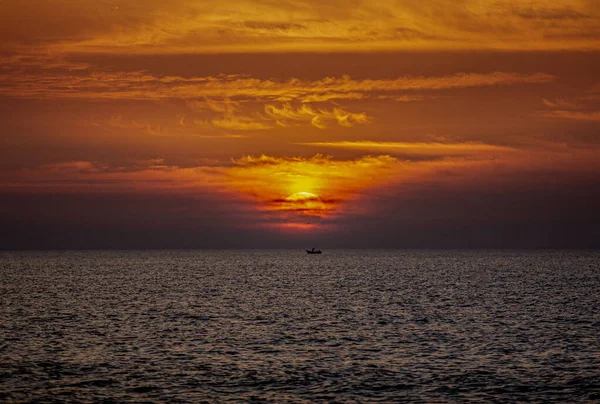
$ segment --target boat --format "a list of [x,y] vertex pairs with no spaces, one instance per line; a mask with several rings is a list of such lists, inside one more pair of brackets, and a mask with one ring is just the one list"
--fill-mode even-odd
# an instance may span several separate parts
[[322,251],[320,250],[315,250],[313,246],[312,250],[304,250],[309,254],[322,254]]

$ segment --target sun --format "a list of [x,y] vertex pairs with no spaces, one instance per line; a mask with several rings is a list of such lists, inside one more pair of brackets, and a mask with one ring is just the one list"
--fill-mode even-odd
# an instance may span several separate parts
[[286,197],[282,203],[281,209],[285,211],[293,211],[301,214],[313,216],[320,216],[328,210],[327,206],[319,196],[309,192],[298,192]]
[[320,200],[320,198],[316,195],[312,193],[308,192],[298,192],[291,195],[286,198],[286,201],[299,201],[316,200]]

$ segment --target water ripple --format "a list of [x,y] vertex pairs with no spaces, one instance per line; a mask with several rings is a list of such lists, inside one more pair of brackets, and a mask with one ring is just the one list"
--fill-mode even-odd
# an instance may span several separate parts
[[0,400],[11,402],[224,402],[229,401],[288,402],[482,402],[598,402],[600,396],[600,254],[594,252],[334,251],[315,257],[293,251],[173,251],[131,252],[2,252],[0,260]]

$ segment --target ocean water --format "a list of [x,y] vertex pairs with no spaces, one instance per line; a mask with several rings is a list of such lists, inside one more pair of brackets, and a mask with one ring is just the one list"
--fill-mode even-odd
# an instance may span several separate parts
[[600,402],[600,252],[330,251],[311,256],[300,251],[188,251],[0,252],[0,402],[217,402],[238,401],[277,402],[522,402]]

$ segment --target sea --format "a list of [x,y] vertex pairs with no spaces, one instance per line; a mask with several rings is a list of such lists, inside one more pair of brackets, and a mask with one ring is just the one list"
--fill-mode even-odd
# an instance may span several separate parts
[[248,402],[337,403],[404,402],[428,403],[463,402],[600,402],[600,251],[480,251],[326,250],[319,256],[296,250],[0,252],[0,402],[61,403],[199,403]]

